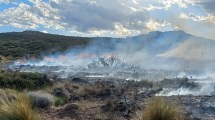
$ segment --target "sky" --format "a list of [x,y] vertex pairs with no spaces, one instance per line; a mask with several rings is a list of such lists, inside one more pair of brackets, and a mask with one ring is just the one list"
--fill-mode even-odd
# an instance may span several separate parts
[[33,30],[48,33],[59,34],[71,36],[97,36],[120,37],[132,36],[141,34],[145,34],[152,31],[165,31],[182,30],[188,33],[196,36],[215,40],[215,0],[0,0],[0,32],[9,32],[16,31]]

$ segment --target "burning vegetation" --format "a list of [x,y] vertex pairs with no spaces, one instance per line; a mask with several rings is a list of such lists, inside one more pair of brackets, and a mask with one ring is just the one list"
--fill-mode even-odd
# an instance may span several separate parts
[[[85,38],[73,37],[55,36],[29,31],[21,33],[14,33],[0,34],[1,41],[0,46],[8,46],[0,49],[0,61],[1,65],[0,78],[0,116],[6,120],[16,119],[19,120],[36,120],[41,119],[52,120],[56,120],[60,119],[65,120],[71,119],[82,120],[159,120],[178,120],[215,119],[214,113],[215,109],[214,102],[215,85],[210,73],[209,77],[200,70],[190,67],[182,72],[181,70],[185,64],[176,66],[176,69],[172,69],[172,64],[163,66],[163,63],[177,63],[181,60],[171,60],[161,57],[169,55],[161,53],[168,49],[167,46],[162,44],[162,50],[151,50],[160,45],[156,40],[154,46],[149,43],[151,42],[144,40],[150,38],[157,38],[157,32],[151,33],[147,36],[139,36],[132,38],[118,39],[104,38]],[[8,45],[14,39],[13,36],[17,36],[16,44],[19,47],[14,47],[15,43]],[[42,38],[37,40],[27,41],[31,37]],[[173,37],[168,37],[164,34],[162,39],[168,40]],[[67,40],[61,44],[58,44],[58,39]],[[171,36],[178,36],[178,33],[167,33]],[[3,36],[9,34],[9,41]],[[20,51],[22,45],[26,46]],[[35,46],[27,46],[30,44]],[[22,102],[21,96],[24,98]],[[186,40],[188,36],[186,33]],[[56,40],[51,39],[54,37]]]

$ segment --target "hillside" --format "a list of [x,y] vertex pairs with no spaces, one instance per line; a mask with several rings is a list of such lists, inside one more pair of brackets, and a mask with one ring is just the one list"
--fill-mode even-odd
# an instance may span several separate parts
[[57,35],[49,34],[44,33],[35,31],[25,31],[21,32],[14,32],[4,33],[0,33],[0,55],[3,56],[7,57],[9,59],[16,59],[22,57],[37,57],[41,55],[42,54],[47,54],[59,52],[62,52],[72,47],[79,46],[83,46],[89,43],[91,39],[91,38],[72,37],[66,36]]
[[[190,69],[194,70],[203,69],[214,69],[214,65],[215,55],[211,54],[211,51],[215,51],[215,41],[194,36],[181,31],[157,32],[157,31],[142,35],[124,38],[112,38],[96,37],[92,38],[82,37],[75,37],[58,35],[48,34],[43,33],[34,31],[23,31],[25,32],[20,32],[0,33],[0,55],[3,60],[12,59],[10,60],[18,59],[22,57],[40,58],[44,60],[43,55],[48,55],[49,58],[54,53],[61,53],[59,54],[55,54],[55,61],[57,64],[62,62],[67,65],[74,65],[70,62],[77,62],[77,60],[71,61],[75,56],[84,56],[88,57],[93,56],[103,56],[112,54],[131,64],[139,65],[144,68],[167,69],[177,69],[184,70]],[[67,56],[67,60],[62,61],[61,55]],[[74,49],[78,46],[82,46],[82,49]],[[50,61],[42,61],[44,63],[50,63]],[[82,62],[81,65],[85,65]]]
[[[10,59],[17,59],[21,57],[39,57],[44,54],[46,55],[58,52],[63,52],[71,48],[73,48],[79,46],[85,46],[94,40],[98,44],[93,44],[95,45],[99,44],[99,45],[95,47],[101,48],[107,48],[107,47],[112,49],[114,48],[116,43],[127,43],[125,42],[126,41],[134,43],[134,45],[138,44],[139,45],[144,45],[141,47],[146,47],[151,43],[156,42],[160,35],[162,36],[163,35],[167,33],[155,32],[151,32],[153,33],[143,35],[125,38],[123,39],[113,38],[95,37],[97,38],[77,37],[67,36],[51,34],[44,33],[36,31],[24,31],[22,32],[16,32],[0,33],[0,55]],[[181,36],[177,34],[181,33],[179,32],[173,32],[172,34],[173,34],[177,36]],[[125,40],[125,41],[121,41],[119,40]],[[149,40],[151,41],[149,44]],[[183,39],[184,41],[184,38],[180,38]],[[172,35],[167,35],[170,36]]]
[[[181,70],[203,70],[201,69],[214,70],[215,65],[213,61],[215,60],[215,55],[210,53],[215,50],[215,40],[203,38],[188,34],[183,31],[174,31],[162,32],[154,31],[156,32],[151,32],[147,34],[143,34],[138,36],[129,37],[120,39],[116,38],[102,39],[104,38],[94,38],[95,41],[91,44],[83,49],[77,51],[71,50],[64,55],[68,56],[72,54],[78,54],[87,53],[87,54],[100,56],[113,55],[131,64],[138,65],[146,69],[159,69],[176,70],[174,69]],[[54,61],[57,62],[59,61]]]

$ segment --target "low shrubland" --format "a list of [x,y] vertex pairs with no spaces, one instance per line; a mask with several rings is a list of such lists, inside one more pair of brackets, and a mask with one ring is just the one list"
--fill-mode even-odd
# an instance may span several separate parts
[[34,90],[43,88],[51,85],[52,84],[51,82],[46,75],[38,73],[26,73],[22,72],[6,71],[1,70],[0,73],[0,88],[6,88],[15,89],[20,91],[21,90]]
[[91,38],[77,37],[73,37],[57,35],[47,34],[35,31],[25,31],[23,32],[18,32],[4,33],[0,33],[0,55],[4,56],[9,59],[14,60],[25,57],[27,58],[32,57],[40,57],[44,55],[52,54],[53,53],[64,52],[69,49],[72,48],[79,46],[84,46],[91,42]]
[[[132,119],[136,112],[138,111],[142,112],[134,119],[137,120],[183,120],[183,114],[182,110],[178,105],[157,97],[153,99],[149,98],[156,94],[152,88],[154,83],[148,82],[138,82],[128,81],[116,84],[112,82],[108,81],[99,81],[92,83],[80,83],[69,81],[57,81],[52,83],[54,85],[45,84],[44,87],[35,87],[38,89],[31,89],[27,88],[23,89],[15,89],[12,87],[0,89],[0,118],[5,118],[1,120],[39,120],[35,109],[38,110],[41,116],[47,118],[53,115],[55,119],[59,119],[64,117],[68,117],[73,119],[80,119],[80,116],[86,119],[110,119]],[[29,79],[32,77],[27,76],[22,78]],[[146,91],[142,90],[143,85]],[[141,106],[144,105],[143,112]],[[23,106],[19,105],[23,103]],[[96,113],[93,116],[92,113]],[[150,93],[151,95],[147,95]]]

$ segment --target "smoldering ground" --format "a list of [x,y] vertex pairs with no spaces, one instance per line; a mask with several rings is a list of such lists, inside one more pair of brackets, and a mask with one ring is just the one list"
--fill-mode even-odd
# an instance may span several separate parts
[[113,56],[118,58],[130,64],[139,66],[144,69],[155,69],[178,70],[213,70],[214,66],[213,62],[215,59],[215,55],[211,53],[215,50],[215,41],[196,37],[185,33],[181,31],[176,31],[172,32],[152,32],[148,34],[144,35],[126,38],[117,38],[119,39],[111,38],[95,38],[94,42],[87,46],[83,47],[79,47],[71,49],[64,53],[52,54],[44,57],[40,60],[28,60],[21,63],[20,60],[14,63],[27,64],[37,65],[56,66],[56,65],[63,66],[85,66],[95,59],[102,57],[108,57]]
[[[140,79],[158,80],[162,80],[164,78],[173,78],[177,76],[181,71],[186,71],[188,76],[198,79],[204,76],[204,79],[211,77],[210,81],[214,81],[215,63],[213,62],[215,59],[215,55],[211,52],[215,51],[215,40],[210,40],[193,36],[182,31],[172,31],[168,32],[152,32],[148,34],[125,38],[94,38],[93,42],[87,46],[73,48],[63,53],[53,54],[45,56],[41,59],[31,60],[19,60],[14,62],[11,66],[19,66],[23,65],[36,66],[61,66],[57,71],[62,71],[67,72],[67,75],[71,73],[78,72],[92,72],[92,71],[101,73],[101,71],[112,75],[116,71],[124,71],[132,73],[132,74],[137,73],[141,76]],[[95,65],[93,70],[92,63]],[[28,71],[32,71],[29,68]],[[91,66],[89,70],[89,65]]]

